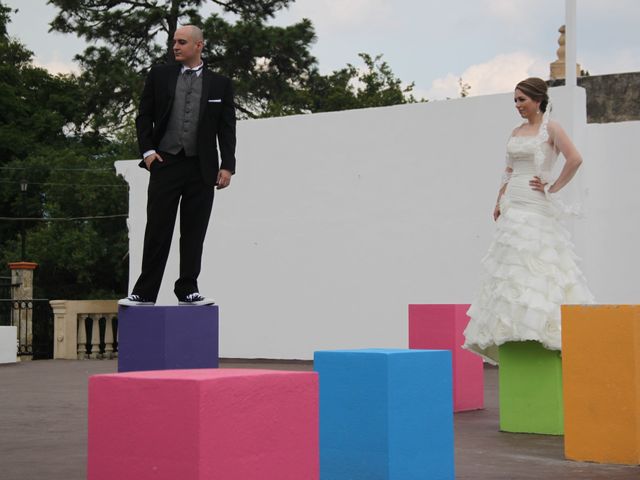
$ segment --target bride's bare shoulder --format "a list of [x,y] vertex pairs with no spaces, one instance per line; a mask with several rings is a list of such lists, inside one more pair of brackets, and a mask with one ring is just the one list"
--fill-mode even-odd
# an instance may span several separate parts
[[566,135],[565,131],[559,122],[555,120],[550,119],[547,126],[547,130],[551,141],[561,136]]
[[548,131],[551,132],[556,132],[561,131],[563,130],[561,124],[557,121],[553,119],[549,119],[547,126]]

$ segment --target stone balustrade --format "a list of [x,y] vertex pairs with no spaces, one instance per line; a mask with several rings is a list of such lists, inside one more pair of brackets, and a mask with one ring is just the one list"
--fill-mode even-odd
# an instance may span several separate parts
[[50,303],[54,313],[54,359],[92,359],[113,358],[117,356],[117,300],[83,300],[79,301],[61,300],[51,300]]

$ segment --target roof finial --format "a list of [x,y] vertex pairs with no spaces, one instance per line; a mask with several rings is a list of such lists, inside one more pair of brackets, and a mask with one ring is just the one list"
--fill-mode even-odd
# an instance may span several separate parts
[[[565,53],[565,36],[566,28],[564,24],[559,28],[560,36],[558,40],[559,47],[557,50],[557,60],[550,64],[550,79],[565,79],[565,62],[566,58]],[[580,77],[580,65],[576,63],[576,75]]]

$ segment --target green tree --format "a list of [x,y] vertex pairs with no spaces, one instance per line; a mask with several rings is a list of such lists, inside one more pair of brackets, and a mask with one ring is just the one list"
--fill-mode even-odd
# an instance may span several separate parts
[[[52,75],[32,64],[32,53],[18,41],[9,37],[6,33],[11,11],[0,2],[0,218],[0,268],[6,269],[6,262],[21,260],[21,234],[23,227],[27,234],[27,259],[40,263],[36,276],[36,295],[61,298],[99,297],[120,295],[126,291],[127,273],[126,263],[127,241],[125,221],[123,217],[58,221],[54,218],[91,217],[126,213],[127,193],[125,182],[114,174],[113,160],[122,157],[130,148],[130,140],[125,137],[110,140],[94,132],[87,134],[82,130],[86,100],[83,87],[74,75]],[[19,185],[25,180],[29,188],[23,193]],[[26,222],[15,219],[23,217],[34,219]]]
[[66,142],[65,128],[72,128],[78,120],[80,102],[76,85],[72,77],[50,75],[46,70],[33,66],[32,61],[33,54],[20,43],[8,36],[6,28],[11,10],[0,2],[0,164],[10,161],[14,158],[24,158],[35,144],[57,145]]
[[[112,298],[126,293],[128,272],[128,239],[126,234],[127,186],[123,179],[116,176],[112,165],[114,154],[105,150],[102,155],[89,154],[89,149],[75,145],[65,148],[39,148],[37,152],[22,160],[18,159],[8,163],[0,190],[0,202],[10,205],[10,218],[27,217],[26,259],[40,264],[36,273],[36,294],[44,298]],[[5,240],[0,255],[3,264],[20,259],[21,237],[17,234]],[[22,221],[6,220],[0,224],[13,224],[15,228],[20,228]],[[26,180],[28,188],[24,193],[20,191],[20,183]]]
[[[173,61],[172,42],[173,34],[180,23],[190,23],[201,27],[205,34],[205,57],[212,68],[235,79],[236,99],[239,110],[247,117],[259,117],[274,109],[272,105],[298,105],[302,79],[309,75],[315,66],[315,58],[308,52],[315,35],[311,22],[306,20],[287,27],[268,26],[265,22],[283,8],[290,4],[293,0],[208,0],[220,10],[204,18],[199,14],[206,0],[159,0],[154,2],[106,0],[50,0],[60,11],[50,25],[53,30],[76,34],[93,44],[77,57],[83,71],[80,79],[83,86],[92,87],[88,109],[90,122],[85,126],[97,130],[106,128],[117,129],[127,125],[123,120],[134,115],[144,76],[150,65]],[[232,14],[238,19],[233,23],[225,19],[225,14]],[[295,113],[295,107],[282,113]]]
[[460,90],[460,97],[462,98],[466,98],[469,94],[471,89],[471,85],[463,80],[461,76],[458,81],[458,83]]
[[308,93],[308,109],[312,112],[321,112],[387,106],[408,103],[414,103],[418,101],[412,94],[414,86],[413,82],[403,88],[402,81],[395,76],[387,63],[382,60],[382,55],[373,56],[361,52],[359,55],[365,67],[359,68],[351,64],[326,76],[315,75],[310,79]]
[[[114,131],[130,128],[145,73],[152,64],[174,61],[171,40],[178,25],[188,23],[202,27],[205,38],[204,58],[212,68],[234,80],[237,107],[241,118],[252,118],[389,105],[414,101],[412,94],[413,84],[403,88],[387,63],[380,60],[382,56],[359,55],[365,64],[364,71],[351,65],[326,76],[319,74],[316,60],[310,53],[311,46],[316,39],[312,22],[307,19],[286,27],[271,26],[265,23],[294,0],[159,0],[152,2],[124,0],[49,0],[61,10],[51,24],[53,30],[75,34],[94,44],[77,57],[83,71],[79,81],[88,91],[88,123],[85,128]],[[203,19],[200,12],[205,4],[217,6],[218,11]]]
[[233,79],[237,106],[244,117],[268,117],[302,113],[306,107],[305,102],[308,79],[317,74],[317,61],[310,53],[311,44],[316,40],[312,23],[306,19],[288,27],[278,27],[265,25],[263,18],[241,19],[234,24],[228,22],[218,15],[211,15],[202,26],[205,36],[205,55],[215,70]]

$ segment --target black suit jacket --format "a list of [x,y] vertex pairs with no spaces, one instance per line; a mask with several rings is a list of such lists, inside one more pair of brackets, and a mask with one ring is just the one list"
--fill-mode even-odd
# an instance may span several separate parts
[[[197,153],[205,183],[212,186],[216,183],[219,168],[235,173],[236,119],[232,84],[230,79],[209,70],[205,67],[202,72],[202,94],[200,104],[197,138]],[[141,155],[150,150],[157,150],[161,139],[165,132],[173,104],[177,80],[182,64],[154,65],[147,76],[140,102],[136,125],[138,143]],[[139,166],[146,168],[143,160]],[[216,139],[220,149],[219,156]]]

